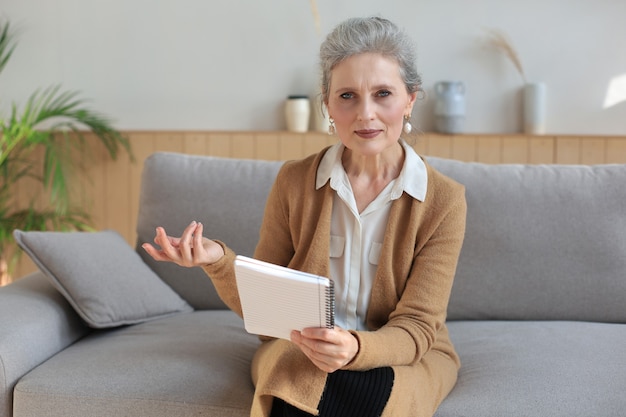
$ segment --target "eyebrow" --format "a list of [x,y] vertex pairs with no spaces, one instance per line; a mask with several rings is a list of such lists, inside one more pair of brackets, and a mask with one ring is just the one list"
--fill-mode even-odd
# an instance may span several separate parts
[[[395,90],[395,89],[392,85],[388,84],[381,84],[373,86],[372,90],[374,91],[387,90]],[[346,92],[350,92],[358,90],[357,88],[351,87],[342,87],[334,90],[335,93]]]

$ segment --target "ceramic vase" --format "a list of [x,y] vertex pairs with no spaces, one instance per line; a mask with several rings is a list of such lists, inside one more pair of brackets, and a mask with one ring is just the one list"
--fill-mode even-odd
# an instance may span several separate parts
[[285,114],[287,130],[291,132],[296,132],[303,133],[308,131],[309,127],[311,109],[311,105],[308,96],[298,95],[294,95],[288,97],[285,103]]
[[442,81],[435,84],[435,123],[437,132],[452,134],[462,132],[465,118],[465,87],[463,82],[459,81]]
[[543,83],[527,83],[523,88],[523,132],[526,134],[538,135],[545,134],[546,128],[546,119],[545,115],[546,111],[546,85]]

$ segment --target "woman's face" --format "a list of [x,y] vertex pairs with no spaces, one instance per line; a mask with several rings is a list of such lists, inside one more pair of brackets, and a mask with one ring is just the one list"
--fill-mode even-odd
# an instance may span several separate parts
[[334,120],[338,136],[345,146],[355,152],[364,156],[377,155],[397,143],[403,128],[403,119],[405,115],[410,115],[417,93],[409,94],[401,77],[398,64],[395,60],[376,53],[365,53],[350,57],[338,64],[331,72],[328,103],[328,114]]

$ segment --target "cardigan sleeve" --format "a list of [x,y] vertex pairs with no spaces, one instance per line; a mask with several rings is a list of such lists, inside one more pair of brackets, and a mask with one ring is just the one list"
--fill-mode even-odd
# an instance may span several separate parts
[[212,264],[201,267],[210,278],[221,300],[233,311],[243,318],[243,315],[236,283],[234,267],[234,262],[236,254],[223,241],[215,241],[223,247],[225,255],[216,262]]
[[275,181],[268,195],[266,203],[263,221],[260,229],[259,240],[255,250],[254,257],[261,260],[275,264],[285,266],[289,263],[293,256],[294,252],[289,221],[289,205],[285,195],[290,181],[288,172],[289,161],[279,170]]

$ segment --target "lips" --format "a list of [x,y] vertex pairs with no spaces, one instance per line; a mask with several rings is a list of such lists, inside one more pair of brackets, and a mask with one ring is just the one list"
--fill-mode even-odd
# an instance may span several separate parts
[[361,129],[355,131],[355,134],[362,138],[373,138],[377,136],[381,133],[381,130],[375,129]]

